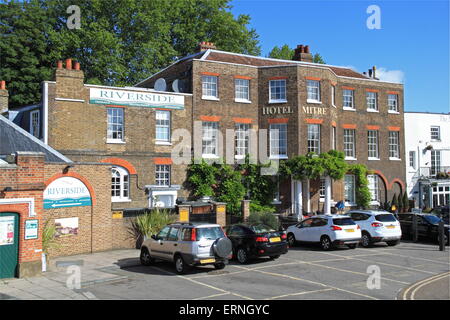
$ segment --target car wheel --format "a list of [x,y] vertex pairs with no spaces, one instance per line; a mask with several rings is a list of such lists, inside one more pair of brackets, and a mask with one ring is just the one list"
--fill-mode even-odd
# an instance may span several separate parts
[[[449,241],[448,237],[444,234],[444,243],[445,245],[449,245]],[[440,242],[440,236],[439,234],[437,239],[438,245]]]
[[188,271],[189,267],[188,266],[185,262],[181,255],[177,255],[175,258],[175,268],[177,273],[180,274],[184,274]]
[[237,255],[236,255],[238,262],[242,264],[246,264],[248,261],[248,255],[247,250],[246,250],[242,247],[237,250]]
[[147,248],[145,247],[141,249],[140,257],[140,261],[142,265],[146,266],[150,266],[154,261],[154,260],[151,256]]
[[357,244],[351,244],[347,245],[350,249],[355,249],[357,246]]
[[291,247],[295,246],[296,242],[296,241],[295,237],[293,233],[289,233],[287,236],[289,245]]
[[365,248],[367,248],[371,246],[372,242],[371,236],[366,232],[365,231],[362,235],[361,240],[361,245]]
[[270,256],[270,259],[274,260],[279,258],[280,256],[281,255],[276,255],[274,256]]
[[398,240],[394,240],[396,241],[388,241],[386,242],[388,246],[394,246],[398,244],[399,244],[400,241]]
[[218,264],[214,264],[215,269],[220,270],[225,268],[225,263],[216,263]]
[[322,236],[321,240],[320,241],[321,248],[326,251],[330,250],[332,246],[332,244],[330,238],[327,236]]

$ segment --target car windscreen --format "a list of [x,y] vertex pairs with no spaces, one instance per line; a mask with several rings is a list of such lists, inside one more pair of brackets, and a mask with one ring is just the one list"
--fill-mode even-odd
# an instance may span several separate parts
[[380,215],[376,215],[375,218],[377,221],[384,222],[395,222],[397,221],[394,215],[390,214],[378,214]]
[[334,218],[333,220],[333,224],[336,225],[340,226],[351,225],[355,225],[355,222],[350,218]]
[[432,215],[428,215],[430,216],[423,216],[429,223],[433,224],[437,224],[442,220],[439,217]]
[[197,240],[203,240],[201,239],[211,240],[215,240],[219,238],[221,238],[225,236],[221,228],[219,227],[204,227],[200,228],[197,228],[196,233],[197,231]]
[[273,232],[277,231],[275,230],[269,226],[261,224],[259,225],[254,225],[250,227],[252,231],[253,231],[258,234],[261,233]]

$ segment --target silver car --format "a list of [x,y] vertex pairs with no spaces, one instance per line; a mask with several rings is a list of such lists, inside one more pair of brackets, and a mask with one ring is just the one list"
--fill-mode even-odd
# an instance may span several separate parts
[[157,259],[174,262],[177,273],[182,274],[186,273],[190,267],[198,265],[214,265],[216,269],[223,269],[232,255],[232,246],[231,242],[226,236],[220,225],[215,224],[174,223],[164,227],[157,235],[154,235],[144,241],[141,248],[140,260],[142,264],[147,266],[152,264]]

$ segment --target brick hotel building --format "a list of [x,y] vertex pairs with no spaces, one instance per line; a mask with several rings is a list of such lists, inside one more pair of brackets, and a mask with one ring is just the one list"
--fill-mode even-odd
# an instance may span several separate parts
[[[78,64],[67,59],[65,67],[59,61],[54,81],[43,82],[43,100],[38,104],[8,111],[8,118],[71,160],[86,163],[106,163],[111,165],[111,207],[113,211],[140,209],[157,205],[173,207],[178,198],[187,198],[189,194],[183,187],[186,177],[186,165],[175,164],[170,153],[178,141],[171,141],[174,129],[185,129],[190,133],[194,132],[194,122],[201,121],[201,156],[208,159],[221,157],[218,131],[226,139],[233,139],[236,161],[258,146],[249,142],[248,129],[267,129],[269,133],[267,139],[268,153],[272,159],[286,159],[312,151],[319,153],[334,149],[344,151],[349,164],[364,163],[373,173],[369,177],[373,206],[390,200],[393,194],[405,190],[404,127],[403,85],[377,80],[375,67],[366,73],[359,73],[348,68],[314,63],[308,46],[298,46],[292,61],[258,57],[215,50],[214,44],[201,42],[196,53],[183,58],[132,87],[110,87],[85,84],[83,72]],[[355,206],[355,177],[349,174],[341,181],[330,181],[325,177],[316,181],[281,181],[275,175],[272,180],[279,186],[274,201],[280,212],[295,212],[324,210],[325,194],[330,195],[331,204],[344,199],[348,207]],[[226,129],[236,130],[233,137],[226,137]]]

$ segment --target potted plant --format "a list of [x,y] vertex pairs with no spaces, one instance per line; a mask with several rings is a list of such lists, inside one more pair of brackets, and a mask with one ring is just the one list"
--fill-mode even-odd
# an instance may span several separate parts
[[54,248],[58,248],[60,246],[55,237],[56,233],[56,228],[54,224],[55,223],[49,223],[53,220],[49,220],[45,223],[42,235],[42,252],[43,250],[42,259],[42,271],[46,273],[47,267],[50,263],[50,258],[49,254],[50,250]]

